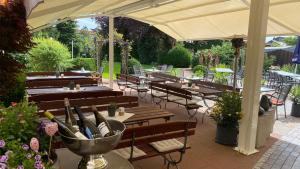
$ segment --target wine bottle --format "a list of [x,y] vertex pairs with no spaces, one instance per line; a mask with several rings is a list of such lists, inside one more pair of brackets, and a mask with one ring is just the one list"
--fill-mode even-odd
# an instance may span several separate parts
[[70,106],[69,99],[67,98],[64,99],[65,109],[65,123],[70,125],[76,128],[78,128],[78,126],[76,118],[75,118],[72,110]]
[[57,123],[58,124],[58,128],[61,133],[69,137],[83,139],[83,140],[87,140],[87,136],[86,138],[80,131],[75,128],[74,127],[62,122],[62,121],[58,119],[51,113],[47,111],[44,114],[48,119],[52,121]]
[[81,111],[81,110],[78,106],[74,106],[74,109],[76,113],[77,113],[79,118],[80,124],[79,128],[81,128],[81,129],[84,133],[87,138],[92,139],[100,137],[100,133],[95,124],[91,121],[85,117]]
[[114,135],[114,133],[106,119],[99,113],[96,107],[97,106],[92,106],[92,110],[94,114],[96,122],[96,125],[98,129],[99,130],[102,137],[106,137]]

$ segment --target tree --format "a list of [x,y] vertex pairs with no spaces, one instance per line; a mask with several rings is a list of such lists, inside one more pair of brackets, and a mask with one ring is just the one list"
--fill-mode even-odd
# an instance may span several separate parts
[[[136,58],[137,58],[143,63],[147,63],[147,64],[158,61],[158,57],[162,55],[166,55],[169,50],[175,45],[175,39],[167,35],[156,28],[145,23],[128,18],[118,17],[114,19],[115,28],[118,32],[124,35],[124,40],[128,40],[132,41],[132,48],[131,55]],[[101,26],[101,32],[104,37],[108,37],[108,17],[96,17],[96,22]]]
[[295,36],[290,36],[285,38],[284,37],[284,41],[287,45],[292,46],[296,45],[297,43],[297,37]]
[[[24,93],[24,87],[19,94],[15,92],[20,89],[20,85],[24,84],[24,81],[19,81],[18,78],[22,72],[22,68],[24,68],[24,66],[15,60],[12,55],[20,53],[23,54],[27,52],[34,44],[31,39],[32,37],[27,24],[26,19],[26,10],[23,4],[23,1],[15,0],[16,1],[9,0],[6,5],[0,5],[0,39],[1,37],[0,46],[0,84],[0,100],[11,101],[18,102],[23,97]],[[23,55],[14,55],[18,57]]]
[[57,41],[53,39],[37,38],[35,38],[34,41],[37,45],[36,47],[32,48],[29,52],[29,68],[34,71],[63,71],[72,66],[71,61],[71,56],[66,46]]
[[184,47],[189,49],[193,51],[193,55],[195,55],[196,54],[198,50],[209,49],[213,46],[221,45],[222,44],[222,40],[211,40],[207,41],[186,41],[182,43],[184,43]]
[[227,41],[225,41],[221,44],[223,45],[213,46],[211,49],[211,51],[214,56],[219,58],[220,59],[220,63],[222,64],[231,65],[233,63],[234,55],[234,50],[231,43]]

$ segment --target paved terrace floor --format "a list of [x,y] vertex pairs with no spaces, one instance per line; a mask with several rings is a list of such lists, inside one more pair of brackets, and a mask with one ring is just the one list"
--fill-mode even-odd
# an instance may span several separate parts
[[[296,118],[289,116],[286,120],[283,115],[283,109],[279,108],[280,118],[275,124],[274,128],[274,132],[270,138],[267,141],[265,146],[259,149],[259,152],[253,155],[247,156],[242,155],[235,151],[230,147],[220,145],[214,142],[216,127],[215,122],[206,117],[204,124],[198,123],[195,135],[189,138],[189,144],[193,147],[187,151],[180,166],[181,169],[231,169],[274,168],[281,168],[285,164],[292,167],[296,166],[292,169],[300,168],[300,147],[298,147],[300,130],[300,120]],[[132,163],[136,169],[165,169],[162,158],[160,157],[156,157],[147,159]],[[167,103],[167,110],[176,114],[172,120],[183,120],[187,118],[187,113],[184,107],[171,103]],[[68,169],[65,167],[75,162],[68,156],[69,161],[64,160],[68,151],[64,149],[62,150],[58,150],[59,158],[59,163],[61,163],[61,169]],[[142,100],[139,105],[150,105],[150,97],[147,97],[147,101]],[[290,112],[291,102],[288,102],[288,108],[287,112]],[[198,114],[197,118],[201,119],[201,114]],[[114,89],[118,89],[116,85],[114,85]],[[161,121],[155,121],[151,123],[157,123]]]

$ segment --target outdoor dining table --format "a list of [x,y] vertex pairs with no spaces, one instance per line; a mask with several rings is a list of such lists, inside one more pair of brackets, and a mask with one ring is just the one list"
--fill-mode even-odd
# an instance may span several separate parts
[[149,69],[144,69],[145,72],[151,72],[149,73],[157,72],[161,72],[161,70],[155,68],[151,68]]
[[234,73],[232,69],[228,68],[216,68],[216,72],[223,73]]
[[87,79],[90,77],[84,76],[66,76],[62,77],[50,76],[27,76],[26,79],[27,81],[32,80],[51,80],[64,79],[68,80],[77,79]]
[[46,94],[59,93],[67,93],[82,92],[99,91],[112,91],[112,89],[108,87],[104,86],[83,86],[85,87],[81,87],[80,90],[70,90],[67,88],[43,88],[27,89],[26,91],[29,96],[36,95]]
[[126,124],[137,124],[145,122],[149,122],[151,120],[159,119],[163,119],[166,121],[170,120],[174,115],[174,114],[166,110],[162,109],[152,106],[138,106],[140,107],[126,108],[125,111],[127,113],[131,113],[135,114],[123,122]]

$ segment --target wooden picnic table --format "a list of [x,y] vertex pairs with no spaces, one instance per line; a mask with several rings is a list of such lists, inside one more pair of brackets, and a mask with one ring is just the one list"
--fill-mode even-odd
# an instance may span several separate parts
[[55,80],[59,79],[63,80],[63,79],[67,80],[78,79],[87,79],[90,77],[84,76],[66,76],[62,77],[50,76],[27,76],[26,79],[27,81],[34,80]]
[[205,96],[215,95],[219,95],[223,93],[223,91],[215,89],[205,87],[201,86],[200,87],[196,86],[198,87],[184,87],[182,88],[193,92],[194,92],[198,94],[201,94]]
[[57,93],[67,93],[82,92],[99,91],[112,91],[112,89],[108,87],[104,86],[83,86],[85,87],[81,87],[80,90],[70,90],[66,88],[45,88],[27,89],[26,91],[29,96],[36,95],[46,94]]
[[148,122],[149,120],[162,119],[166,120],[166,121],[170,120],[170,118],[174,116],[174,114],[163,109],[151,106],[138,106],[140,107],[127,108],[124,110],[128,113],[133,113],[134,115],[128,119],[123,122],[126,124],[135,124],[144,122]]

